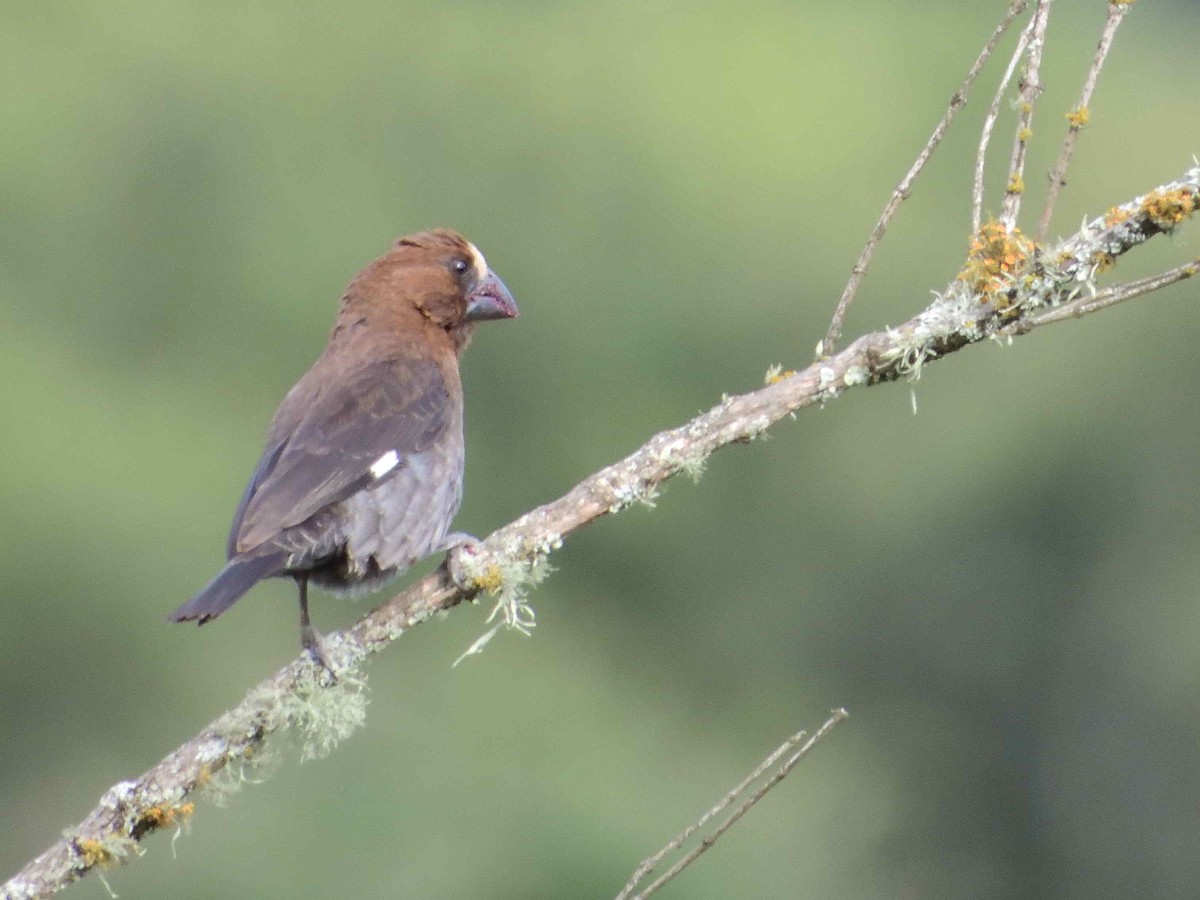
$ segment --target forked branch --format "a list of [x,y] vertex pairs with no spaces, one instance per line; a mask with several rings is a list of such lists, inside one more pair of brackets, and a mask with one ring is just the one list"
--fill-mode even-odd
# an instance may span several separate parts
[[1040,75],[1049,18],[1051,0],[1038,0],[1031,23],[1027,51],[1027,61],[1020,80],[1017,128],[1014,137],[1008,177],[1000,219],[1011,230],[1016,224],[1025,188],[1024,179],[1024,167],[1032,132],[1033,114],[1042,90]]
[[[849,389],[919,377],[925,364],[989,339],[1007,341],[1051,322],[1088,315],[1197,274],[1200,264],[1190,262],[1160,275],[1099,290],[1095,280],[1129,250],[1186,222],[1200,205],[1200,165],[1184,173],[1181,178],[1112,209],[1053,247],[1023,238],[1014,230],[1020,195],[1006,194],[1003,223],[977,227],[970,255],[960,274],[922,312],[899,326],[865,334],[840,351],[834,349],[845,313],[885,228],[1002,34],[1027,4],[1015,1],[980,55],[943,120],[890,201],[846,287],[817,362],[796,373],[769,377],[765,387],[727,398],[679,427],[661,432],[624,459],[589,476],[562,497],[529,512],[490,535],[474,553],[456,557],[453,578],[446,566],[384,603],[347,631],[327,637],[327,654],[340,671],[337,681],[308,657],[300,657],[250,691],[241,702],[139,777],[113,786],[85,819],[0,888],[0,900],[22,900],[54,894],[87,874],[138,856],[147,834],[179,826],[193,810],[193,799],[236,783],[285,733],[295,736],[307,755],[325,754],[363,721],[363,663],[419,623],[482,592],[496,594],[498,607],[515,628],[528,621],[524,594],[547,572],[545,561],[571,532],[603,516],[651,499],[663,483],[680,472],[697,476],[710,455],[726,445],[750,441],[800,409],[833,401]],[[1028,51],[1021,89],[1032,114],[1049,0],[1041,0],[1022,36],[1009,69]],[[1112,13],[1085,88],[1088,98],[1117,22]],[[1022,173],[1028,121],[1020,120],[1010,175]],[[999,104],[996,100],[986,122],[980,160]],[[831,718],[816,737],[836,724]],[[981,203],[977,177],[976,216]]]
[[1041,242],[1046,240],[1054,210],[1062,190],[1066,183],[1065,176],[1071,159],[1078,134],[1089,122],[1091,99],[1117,29],[1131,6],[1128,2],[1113,2],[1109,1],[1107,20],[1104,27],[1078,103],[1067,115],[1068,129],[1057,160],[1049,176],[1049,189],[1036,234],[1036,241]]
[[[675,877],[705,852],[772,789],[781,782],[823,737],[849,715],[844,709],[836,709],[811,738],[803,730],[793,735],[774,751],[749,775],[695,822],[677,835],[655,854],[642,862],[615,900],[643,900]],[[667,856],[679,849],[698,831],[737,800],[753,784],[761,778],[786,755],[783,764],[758,786],[755,791],[710,833],[706,836],[657,879],[639,891],[638,886],[651,875]]]
[[[651,498],[662,483],[681,472],[697,474],[708,457],[723,446],[750,441],[799,409],[831,402],[848,390],[918,376],[925,364],[992,338],[1009,339],[1054,319],[1037,316],[1090,295],[1098,272],[1150,238],[1175,229],[1200,206],[1200,165],[1177,180],[1109,211],[1054,248],[1026,250],[1003,284],[981,291],[957,277],[927,309],[899,326],[863,335],[836,355],[747,393],[725,398],[713,408],[678,427],[659,433],[630,455],[588,477],[563,496],[529,512],[490,535],[472,558],[462,560],[463,575],[457,584],[443,568],[372,611],[348,631],[328,636],[327,650],[342,672],[337,683],[307,657],[297,659],[250,691],[244,700],[140,777],[114,786],[84,820],[3,886],[0,898],[15,900],[53,894],[96,869],[134,857],[148,833],[177,825],[199,793],[237,780],[274,738],[291,731],[310,754],[324,753],[359,723],[362,663],[416,625],[486,589],[510,603],[521,603],[525,590],[544,573],[544,561],[569,533],[599,518]],[[1085,315],[1108,306],[1072,306],[1070,316]]]
[[840,339],[845,317],[869,268],[875,250],[885,234],[901,203],[909,197],[912,186],[944,137],[958,112],[966,105],[971,88],[1001,39],[1017,16],[1027,8],[1029,0],[1014,0],[973,63],[958,90],[953,94],[948,108],[909,170],[894,190],[852,270],[850,277],[839,300],[826,334],[816,350],[818,359],[825,358],[833,354]]

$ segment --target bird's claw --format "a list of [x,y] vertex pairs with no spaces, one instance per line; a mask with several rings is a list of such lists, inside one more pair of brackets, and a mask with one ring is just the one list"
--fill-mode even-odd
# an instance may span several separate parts
[[469,547],[475,550],[481,542],[481,540],[466,532],[452,532],[445,535],[438,544],[436,549],[440,551],[453,551],[460,548]]
[[326,670],[334,681],[338,681],[337,672],[329,660],[324,639],[318,630],[310,624],[301,628],[301,642],[303,650],[309,653],[317,664]]
[[454,532],[447,535],[439,545],[439,549],[448,551],[443,566],[455,586],[468,595],[476,594],[479,589],[474,576],[470,571],[470,558],[479,552],[481,541],[468,533]]

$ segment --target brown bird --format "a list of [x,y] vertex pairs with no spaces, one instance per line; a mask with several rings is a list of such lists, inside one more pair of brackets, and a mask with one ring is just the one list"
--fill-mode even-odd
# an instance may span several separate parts
[[171,614],[171,621],[209,622],[227,609],[257,582],[271,576],[291,576],[298,583],[302,645],[326,665],[320,635],[310,623],[307,596],[308,581],[342,594],[375,588],[428,554],[449,549],[467,536],[447,533],[461,500],[464,461],[463,398],[458,363],[477,321],[516,317],[516,302],[475,246],[454,231],[439,229],[399,239],[394,248],[361,271],[348,286],[325,352],[284,398],[270,425],[265,449],[235,513],[227,545],[228,563],[207,586]]

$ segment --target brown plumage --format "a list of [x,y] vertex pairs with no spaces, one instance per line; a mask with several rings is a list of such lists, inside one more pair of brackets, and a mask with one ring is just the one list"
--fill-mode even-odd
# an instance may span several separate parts
[[309,580],[338,592],[368,589],[400,573],[415,561],[454,543],[449,526],[460,504],[464,455],[462,391],[457,362],[479,320],[511,318],[518,314],[514,300],[474,246],[453,231],[440,229],[400,239],[392,250],[365,268],[349,285],[325,352],[284,398],[269,428],[265,449],[236,512],[229,537],[226,566],[205,588],[171,614],[170,620],[206,622],[218,616],[263,577],[293,576],[299,585],[302,640],[322,661],[319,636],[309,624],[306,593]]

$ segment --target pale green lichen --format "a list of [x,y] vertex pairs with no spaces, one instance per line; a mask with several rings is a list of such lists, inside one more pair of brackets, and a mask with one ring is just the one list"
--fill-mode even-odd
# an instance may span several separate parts
[[531,540],[520,535],[520,526],[529,522],[527,516],[513,525],[519,532],[491,553],[478,553],[463,559],[461,563],[462,576],[474,584],[486,583],[487,592],[497,599],[487,619],[488,629],[467,648],[454,662],[455,667],[468,657],[480,653],[500,630],[511,630],[528,637],[539,622],[528,600],[529,592],[548,576],[552,570],[546,556],[563,545],[562,535],[550,533]]
[[332,664],[340,660],[335,680],[325,669],[313,663],[299,665],[289,684],[270,682],[253,690],[242,704],[215,722],[212,752],[200,755],[203,767],[195,786],[217,805],[224,805],[244,784],[265,781],[282,763],[285,756],[282,750],[288,742],[297,748],[301,762],[326,756],[365,722],[368,699],[367,680],[361,671],[346,663],[351,656],[335,634],[326,638],[326,652]]
[[680,471],[694,483],[698,482],[703,475],[707,464],[707,457],[699,453],[683,457],[678,463]]
[[839,381],[837,373],[831,366],[821,366],[818,370],[818,381],[816,395],[818,402],[823,409],[826,402],[837,398],[840,393]]
[[847,387],[851,387],[868,383],[870,376],[870,372],[866,367],[860,366],[849,366],[843,377],[843,382]]
[[916,381],[920,379],[924,365],[934,354],[930,345],[928,336],[925,340],[900,347],[900,353],[895,365],[898,375],[910,381]]
[[340,675],[337,684],[314,693],[307,703],[297,704],[293,717],[293,726],[301,738],[300,761],[324,758],[365,723],[369,694],[366,677],[351,675]]
[[112,900],[119,900],[119,896],[108,881],[103,872],[97,870],[96,876],[103,886]]
[[661,466],[668,471],[681,471],[694,482],[698,481],[704,470],[706,456],[687,435],[676,432],[663,433],[648,448],[649,455]]
[[260,743],[254,748],[232,756],[221,765],[206,773],[202,788],[204,797],[217,806],[225,806],[244,785],[262,783],[282,766],[283,755],[275,744]]
[[595,484],[598,492],[607,494],[608,504],[607,513],[614,514],[621,511],[636,503],[653,509],[659,494],[658,484],[632,474],[627,475],[614,467],[607,470],[607,474],[597,478]]
[[536,626],[536,612],[527,600],[528,593],[550,574],[552,569],[543,552],[509,561],[487,564],[495,569],[500,577],[498,586],[489,592],[495,597],[495,604],[486,621],[490,627],[457,658],[452,665],[456,666],[468,657],[479,654],[500,630],[512,630],[529,637]]

